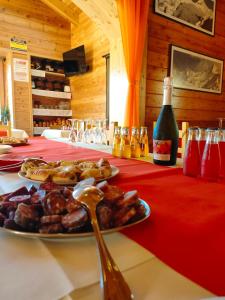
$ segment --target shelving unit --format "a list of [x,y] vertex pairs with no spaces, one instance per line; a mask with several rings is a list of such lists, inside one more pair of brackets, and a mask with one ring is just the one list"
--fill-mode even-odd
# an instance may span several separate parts
[[[65,76],[63,72],[63,66],[61,61],[47,59],[31,56],[31,79],[32,83],[33,121],[33,135],[41,135],[44,130],[48,128],[66,125],[68,125],[67,119],[72,117],[71,103],[70,102],[72,97],[71,92],[65,90],[68,89],[70,90],[69,85],[69,80]],[[65,85],[67,88],[65,89]]]

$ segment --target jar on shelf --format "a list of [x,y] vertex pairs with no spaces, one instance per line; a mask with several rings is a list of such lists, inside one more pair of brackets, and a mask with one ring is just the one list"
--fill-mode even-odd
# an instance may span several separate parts
[[62,86],[61,82],[57,81],[54,81],[53,84],[53,90],[56,91],[62,91]]
[[64,92],[68,92],[67,93],[71,92],[70,86],[66,85],[64,87]]
[[53,82],[48,80],[46,82],[46,90],[52,91],[53,89]]
[[52,66],[52,62],[50,60],[46,60],[45,69],[45,70],[50,72],[54,72],[54,68]]
[[33,65],[34,65],[34,69],[38,70],[42,70],[43,68],[42,69],[43,65],[42,62],[37,60],[36,60]]
[[39,78],[36,80],[36,88],[39,89],[45,89],[45,83],[43,79]]
[[69,108],[69,103],[64,101],[61,101],[59,104],[59,109],[64,110],[68,110]]

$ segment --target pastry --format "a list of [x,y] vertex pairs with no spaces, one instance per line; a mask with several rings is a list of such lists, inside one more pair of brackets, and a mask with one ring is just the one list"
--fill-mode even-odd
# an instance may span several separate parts
[[76,182],[78,180],[77,173],[81,172],[80,171],[76,166],[63,166],[56,168],[54,173],[52,177],[52,181],[55,183],[66,184],[72,184]]
[[87,169],[82,172],[80,176],[80,179],[85,179],[90,177],[94,177],[97,181],[98,180],[102,178],[101,170],[99,169],[93,169],[89,168],[91,169]]
[[111,176],[112,172],[110,165],[109,167],[107,166],[103,166],[98,169],[101,171],[102,178],[107,178]]
[[34,180],[43,181],[47,181],[50,175],[51,175],[55,172],[54,171],[53,169],[47,169],[35,168],[31,168],[33,169],[28,169],[27,174],[26,172],[26,177],[31,179]]
[[79,165],[78,165],[81,170],[90,169],[97,168],[97,164],[95,162],[89,161],[86,161],[79,163]]

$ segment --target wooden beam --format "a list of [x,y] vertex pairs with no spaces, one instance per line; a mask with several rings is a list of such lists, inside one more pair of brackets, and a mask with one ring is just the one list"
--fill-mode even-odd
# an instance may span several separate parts
[[[105,33],[107,37],[111,38],[115,38],[117,39],[120,35],[121,34],[120,30],[120,26],[118,17],[116,0],[69,0],[72,2],[84,12],[92,21],[96,23],[101,30]],[[62,0],[65,1],[67,0]]]
[[72,8],[71,10],[71,5],[66,4],[69,3],[62,0],[40,0],[46,5],[57,13],[59,14],[66,19],[66,20],[75,25],[78,25],[78,10],[76,10],[76,7],[74,3],[74,9]]

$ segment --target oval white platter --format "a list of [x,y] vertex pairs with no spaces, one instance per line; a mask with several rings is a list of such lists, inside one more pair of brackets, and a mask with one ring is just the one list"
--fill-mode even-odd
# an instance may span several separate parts
[[[100,180],[95,180],[98,182],[102,181],[107,180],[114,177],[118,174],[119,174],[119,168],[116,167],[112,165],[110,165],[112,171],[111,176],[103,178]],[[19,170],[18,175],[20,178],[31,182],[40,184],[46,182],[44,181],[33,180],[31,179],[26,177],[24,172],[20,171]],[[72,181],[67,185],[72,185],[77,183],[77,181],[73,181],[72,183]],[[65,185],[65,182],[57,182],[57,184],[61,185]]]
[[[26,238],[31,238],[50,239],[56,241],[64,240],[69,239],[73,239],[83,237],[89,237],[94,235],[92,231],[85,232],[69,233],[58,233],[46,234],[29,232],[13,230],[0,227],[0,232],[3,232]],[[119,231],[123,229],[131,227],[144,221],[150,216],[151,212],[150,206],[143,200],[139,199],[141,205],[143,205],[145,209],[145,213],[142,218],[138,219],[131,223],[121,226],[112,228],[105,230],[101,230],[102,235],[103,234],[108,234]]]

